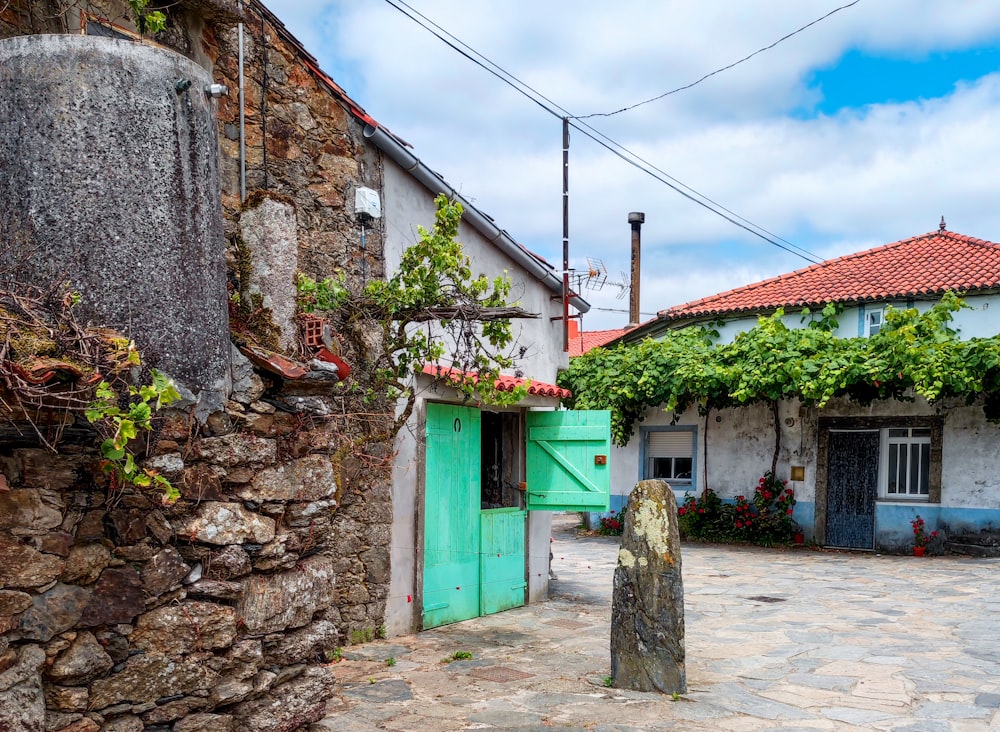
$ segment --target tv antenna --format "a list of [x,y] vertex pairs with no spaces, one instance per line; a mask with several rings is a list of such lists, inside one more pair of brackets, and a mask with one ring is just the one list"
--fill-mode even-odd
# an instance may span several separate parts
[[588,269],[588,275],[583,285],[587,290],[598,291],[602,289],[608,277],[608,272],[603,260],[590,257],[586,257]]
[[629,294],[631,286],[630,282],[630,277],[628,273],[622,270],[620,277],[620,281],[615,281],[611,283],[614,287],[617,287],[619,291],[616,295],[616,299],[622,300]]

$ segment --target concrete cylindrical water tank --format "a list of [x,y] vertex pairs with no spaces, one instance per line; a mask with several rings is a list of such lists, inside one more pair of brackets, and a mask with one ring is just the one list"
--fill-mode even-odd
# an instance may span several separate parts
[[213,81],[205,69],[175,52],[136,42],[86,36],[40,35],[0,40],[0,277],[44,288],[65,282],[81,293],[80,320],[119,329],[134,339],[146,362],[165,371],[202,398],[201,410],[221,406],[227,385],[230,353],[217,133],[213,102],[205,90]]

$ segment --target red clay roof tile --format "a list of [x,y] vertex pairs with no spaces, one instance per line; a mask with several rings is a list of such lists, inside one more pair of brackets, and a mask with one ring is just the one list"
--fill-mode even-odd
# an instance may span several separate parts
[[578,356],[619,337],[625,333],[627,329],[622,328],[618,329],[593,331],[580,331],[575,335],[571,335],[569,342],[569,357]]
[[[573,395],[571,391],[552,384],[531,380],[528,386],[528,394],[560,398],[568,398]],[[422,370],[424,374],[448,380],[461,380],[466,374],[458,369],[441,366],[434,364],[425,364]],[[526,379],[517,377],[502,375],[497,379],[496,386],[499,390],[510,392],[527,381]]]
[[856,302],[941,294],[949,290],[979,290],[1000,287],[1000,245],[941,229],[930,233],[822,262],[799,270],[660,311],[659,318],[670,320],[691,317],[776,309],[780,307],[802,307],[835,302]]

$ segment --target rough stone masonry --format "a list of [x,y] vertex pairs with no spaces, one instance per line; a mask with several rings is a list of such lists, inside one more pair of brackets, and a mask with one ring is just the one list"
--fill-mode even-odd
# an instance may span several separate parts
[[665,693],[686,693],[683,590],[676,500],[669,485],[661,480],[640,481],[632,492],[625,510],[624,526],[618,564],[614,577],[611,634],[611,667],[614,687],[642,691],[659,691]]

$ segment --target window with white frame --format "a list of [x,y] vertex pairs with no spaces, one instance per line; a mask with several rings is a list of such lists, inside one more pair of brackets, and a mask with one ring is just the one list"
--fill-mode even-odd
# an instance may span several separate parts
[[881,438],[882,444],[880,466],[880,486],[882,495],[891,498],[927,500],[929,493],[930,458],[931,450],[931,427],[893,427],[881,429]]
[[686,429],[674,429],[672,430],[648,430],[646,434],[644,477],[648,479],[666,479],[671,486],[687,487],[693,485],[694,455],[694,447],[695,431]]
[[876,309],[866,309],[865,314],[865,337],[875,336],[880,330],[883,324],[884,308],[878,308]]

